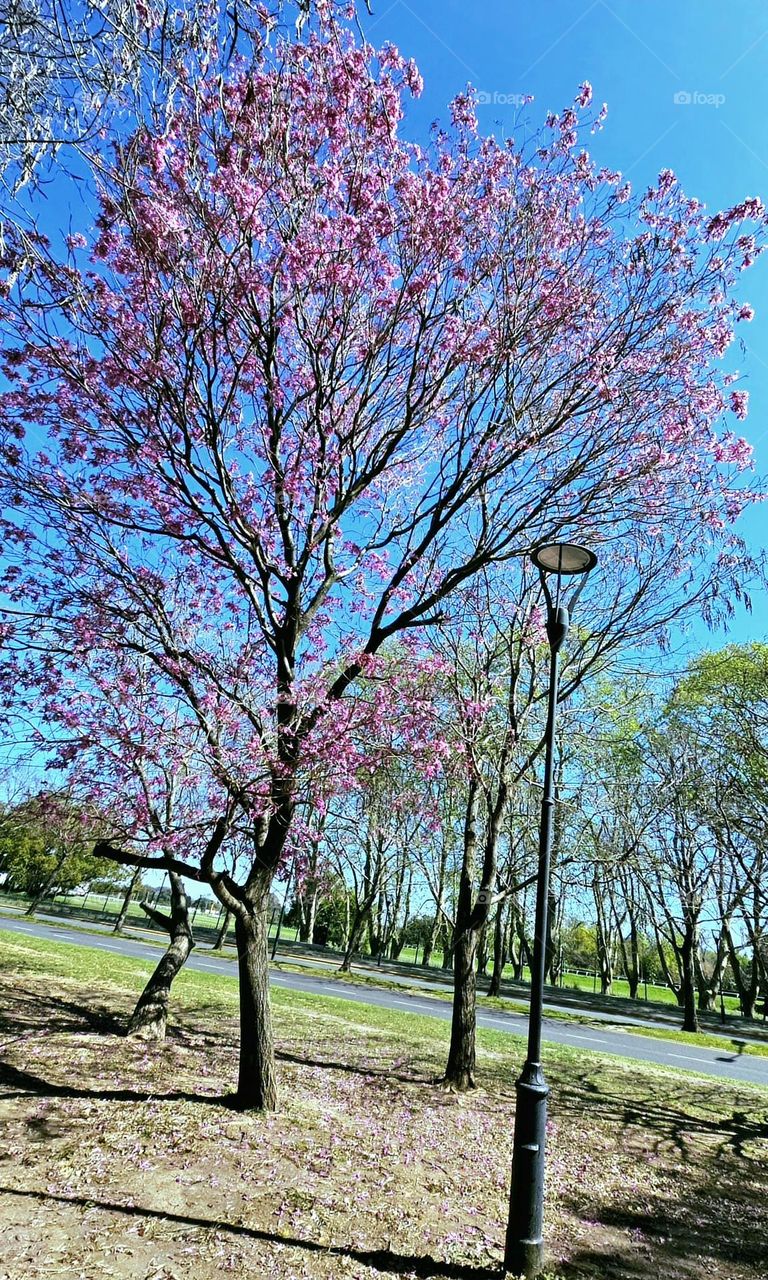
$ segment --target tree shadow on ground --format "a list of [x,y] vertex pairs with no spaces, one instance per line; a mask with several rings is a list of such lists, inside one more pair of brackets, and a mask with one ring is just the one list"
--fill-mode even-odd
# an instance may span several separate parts
[[[121,1014],[113,1006],[93,1001],[87,1004],[66,998],[58,994],[45,994],[22,988],[13,988],[13,1008],[0,1009],[0,1036],[16,1038],[35,1030],[45,1034],[92,1034],[98,1036],[125,1037],[132,1001]],[[184,1013],[170,1015],[165,1040],[172,1043],[194,1043],[200,1039],[209,1044],[213,1040],[207,1027],[195,1019],[195,1013],[203,1017],[207,1009],[202,1007],[191,1015]],[[220,1034],[215,1037],[215,1042],[223,1047],[233,1046],[236,1042],[236,1036],[227,1037]]]
[[58,996],[44,995],[28,989],[16,987],[13,991],[13,1010],[0,1010],[0,1034],[11,1034],[20,1035],[26,1031],[43,1030],[48,1033],[78,1033],[84,1031],[102,1035],[120,1035],[124,1030],[122,1019],[108,1006],[93,1002],[86,1004]]
[[[768,1232],[768,1160],[768,1098],[758,1090],[750,1091],[754,1105],[745,1100],[748,1085],[734,1096],[713,1079],[712,1084],[692,1076],[673,1080],[662,1074],[653,1082],[637,1074],[627,1079],[623,1095],[586,1069],[577,1077],[555,1085],[552,1113],[584,1124],[594,1117],[615,1130],[617,1146],[637,1153],[636,1190],[610,1201],[579,1187],[560,1201],[568,1210],[595,1224],[597,1243],[580,1246],[560,1268],[568,1280],[597,1275],[625,1280],[664,1272],[678,1280],[700,1280],[703,1275],[723,1275],[718,1266],[750,1268],[750,1276],[768,1278],[768,1256],[765,1243]],[[643,1186],[643,1168],[657,1169],[660,1162],[670,1162],[675,1180],[662,1191]],[[599,1237],[601,1229],[614,1238],[614,1245],[608,1253],[600,1252]],[[618,1234],[627,1244],[615,1243]]]
[[345,1062],[329,1059],[314,1058],[304,1054],[297,1054],[277,1049],[275,1055],[278,1060],[291,1063],[295,1065],[332,1071],[359,1076],[364,1079],[373,1079],[384,1082],[393,1082],[411,1085],[434,1085],[436,1078],[434,1072],[430,1073],[399,1073],[396,1069],[378,1066],[372,1066],[365,1063],[351,1061]]
[[[668,1077],[660,1076],[657,1084],[640,1083],[639,1076],[628,1086],[626,1096],[612,1092],[586,1071],[579,1076],[558,1082],[553,1092],[553,1109],[582,1117],[595,1116],[622,1130],[641,1131],[652,1136],[657,1144],[669,1143],[684,1158],[701,1155],[702,1146],[711,1146],[713,1155],[721,1156],[728,1153],[742,1161],[748,1160],[763,1164],[765,1156],[751,1157],[747,1148],[749,1144],[768,1140],[768,1102],[762,1093],[755,1091],[755,1112],[748,1113],[742,1109],[734,1109],[729,1117],[722,1116],[725,1096],[715,1081],[711,1084],[692,1077],[689,1106],[677,1093],[680,1088],[679,1082],[669,1083]],[[706,1115],[707,1106],[711,1103],[712,1115]],[[671,1101],[664,1097],[664,1092],[673,1095]]]
[[25,1070],[0,1061],[0,1088],[4,1097],[9,1098],[33,1095],[45,1097],[123,1102],[153,1102],[176,1101],[210,1104],[234,1110],[238,1109],[234,1096],[230,1094],[207,1094],[181,1090],[164,1092],[155,1090],[88,1088],[70,1085],[60,1085]]
[[[737,1268],[749,1268],[749,1275],[756,1280],[768,1278],[765,1241],[766,1219],[753,1220],[754,1202],[738,1202],[728,1194],[719,1180],[716,1184],[691,1186],[687,1195],[678,1187],[674,1199],[658,1199],[646,1210],[606,1205],[589,1207],[597,1238],[602,1230],[607,1229],[614,1235],[619,1231],[627,1243],[601,1251],[599,1244],[582,1246],[557,1268],[566,1280],[577,1280],[598,1275],[606,1280],[647,1280],[649,1275],[665,1275],[676,1280],[699,1280],[708,1275],[720,1276],[719,1264],[725,1264],[730,1277]],[[566,1200],[575,1213],[579,1209]]]
[[68,1196],[47,1192],[0,1186],[0,1194],[35,1200],[45,1203],[55,1203],[148,1219],[228,1234],[332,1257],[348,1258],[361,1264],[389,1273],[402,1273],[430,1280],[501,1280],[501,1269],[445,1262],[428,1255],[399,1254],[389,1249],[367,1249],[346,1245],[331,1245],[214,1219],[208,1219],[134,1205],[124,1205],[83,1196]]

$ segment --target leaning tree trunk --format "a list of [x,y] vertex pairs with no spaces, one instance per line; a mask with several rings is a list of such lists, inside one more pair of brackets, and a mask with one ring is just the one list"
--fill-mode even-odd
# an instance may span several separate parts
[[232,912],[225,908],[223,919],[215,940],[213,950],[218,951],[223,949],[232,919]]
[[423,967],[429,967],[432,959],[442,921],[436,913],[434,920],[427,933],[425,938],[422,957],[420,962]]
[[188,900],[181,877],[173,871],[168,871],[171,893],[171,912],[170,917],[142,903],[142,908],[148,916],[167,929],[170,935],[170,944],[149,980],[141,995],[128,1025],[127,1035],[147,1040],[163,1040],[166,1033],[170,992],[173,981],[185,963],[194,945],[194,941],[189,921]]
[[25,916],[32,916],[40,904],[48,894],[56,881],[68,857],[68,853],[66,850],[57,860],[53,869],[38,892],[29,904],[25,912]]
[[122,932],[133,895],[140,878],[141,868],[137,867],[134,871],[125,894],[117,919],[113,928],[113,934],[119,934]]
[[351,973],[353,956],[360,948],[368,921],[369,912],[367,908],[364,912],[357,911],[349,933],[341,964],[338,972]]
[[265,876],[250,881],[247,891],[247,898],[235,915],[235,929],[238,958],[240,1010],[240,1057],[236,1103],[242,1109],[275,1110],[277,1106],[277,1091],[271,1011],[269,995],[269,877]]

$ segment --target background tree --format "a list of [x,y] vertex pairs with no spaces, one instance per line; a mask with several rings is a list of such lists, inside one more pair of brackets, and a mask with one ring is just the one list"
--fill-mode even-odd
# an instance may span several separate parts
[[103,865],[91,855],[94,833],[94,817],[67,792],[39,792],[13,805],[0,819],[0,869],[5,875],[4,889],[31,897],[25,913],[31,916],[45,897],[57,893],[67,893],[102,875]]

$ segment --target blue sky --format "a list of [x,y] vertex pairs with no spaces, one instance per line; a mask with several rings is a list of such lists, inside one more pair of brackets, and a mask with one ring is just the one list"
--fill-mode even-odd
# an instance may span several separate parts
[[[597,103],[608,102],[608,120],[592,146],[602,162],[625,173],[637,190],[651,184],[663,167],[675,170],[685,190],[715,211],[754,194],[768,202],[768,7],[763,0],[552,0],[524,4],[521,0],[373,0],[373,17],[362,17],[364,31],[374,45],[390,40],[417,62],[426,83],[423,97],[410,108],[406,132],[418,137],[434,119],[445,118],[447,102],[469,82],[487,99],[478,109],[481,130],[501,136],[515,134],[519,108],[512,99],[531,93],[535,101],[523,113],[534,124],[571,101],[581,81],[590,80]],[[728,361],[742,372],[751,397],[750,415],[742,430],[754,445],[757,471],[768,474],[768,253],[744,278],[744,297],[757,309],[753,323],[739,327],[746,349]],[[766,594],[755,594],[753,615],[740,610],[727,638],[744,642],[768,635]],[[738,528],[754,550],[768,543],[767,503],[745,517]],[[727,639],[695,626],[683,644],[683,648],[717,647]]]

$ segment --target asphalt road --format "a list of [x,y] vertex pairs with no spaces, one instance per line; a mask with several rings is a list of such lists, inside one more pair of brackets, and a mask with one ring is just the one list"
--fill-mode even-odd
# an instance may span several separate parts
[[[545,1041],[652,1063],[677,1071],[684,1070],[768,1088],[768,1058],[740,1053],[740,1041],[723,1038],[723,1046],[715,1049],[640,1036],[619,1028],[595,1027],[545,1017],[543,1035]],[[337,979],[329,980],[321,975],[273,971],[271,979],[273,986],[344,999],[378,1007],[406,1009],[411,1012],[449,1020],[451,1015],[450,1003],[420,994],[411,997],[392,990],[346,984]],[[86,934],[75,929],[48,925],[37,921],[1,918],[0,928],[39,938],[52,938],[136,958],[154,960],[158,959],[158,947],[135,939]],[[478,1011],[478,1025],[521,1036],[526,1032],[527,1020],[524,1014],[482,1011],[482,997]],[[215,956],[203,950],[194,951],[187,964],[194,970],[233,974],[235,959]],[[524,1050],[516,1046],[511,1052],[523,1058]]]

